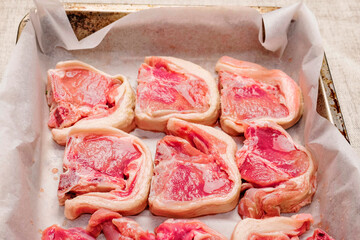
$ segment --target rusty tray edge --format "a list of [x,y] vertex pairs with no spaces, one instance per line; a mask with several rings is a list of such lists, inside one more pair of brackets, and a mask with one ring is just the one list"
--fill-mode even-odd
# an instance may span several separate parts
[[[338,129],[350,144],[350,140],[348,134],[343,117],[343,116],[338,99],[329,66],[325,52],[322,65],[320,72],[319,86],[319,90],[318,99],[321,97],[327,100],[325,102],[325,108],[327,112],[326,118],[338,128]],[[324,117],[319,111],[319,105],[318,103],[317,110],[320,115]]]
[[[177,7],[182,5],[155,5],[133,4],[105,4],[89,3],[85,4],[81,3],[64,3],[64,7],[74,31],[79,40],[115,21],[128,14],[133,12],[151,8],[164,7]],[[317,112],[323,117],[329,120],[334,125],[335,125],[348,142],[350,142],[339,103],[328,63],[325,52],[320,73],[318,94],[317,107]],[[24,17],[19,24],[16,41],[17,42],[26,24],[29,20],[29,13],[24,16]],[[250,6],[262,13],[269,12],[277,9],[280,7],[268,6]],[[86,21],[90,18],[96,20],[90,21],[92,22]],[[102,20],[100,21],[96,21],[97,18]]]

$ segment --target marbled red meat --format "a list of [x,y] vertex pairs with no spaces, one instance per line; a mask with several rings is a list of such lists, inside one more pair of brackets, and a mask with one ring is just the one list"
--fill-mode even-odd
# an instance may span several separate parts
[[175,119],[170,119],[168,123],[167,130],[171,135],[166,136],[158,142],[155,159],[155,175],[152,179],[151,191],[149,199],[150,211],[157,215],[183,217],[192,217],[207,214],[231,211],[237,202],[240,184],[240,177],[234,161],[234,154],[236,150],[235,142],[229,136],[218,130],[206,126],[188,123],[184,121]]
[[141,156],[141,153],[137,147],[126,138],[120,138],[116,136],[106,136],[93,134],[82,136],[70,137],[67,144],[67,148],[66,157],[64,161],[64,168],[70,170],[60,175],[59,192],[73,195],[82,194],[95,191],[105,191],[105,187],[110,190],[119,189],[124,190],[123,195],[129,194],[131,189],[126,189],[127,184],[126,180],[129,176],[128,170],[131,170],[131,164]]
[[312,234],[314,235],[306,239],[307,240],[334,240],[334,238],[333,238],[326,233],[326,232],[321,229],[315,229],[314,233]]
[[[51,79],[52,87],[51,101],[60,104],[51,111],[48,125],[52,128],[61,128],[73,125],[78,119],[73,119],[74,114],[78,115],[79,119],[107,111],[115,105],[114,92],[121,83],[118,79],[114,79],[88,70],[77,68],[72,69],[60,70],[49,70],[48,74]],[[59,115],[60,111],[64,114]],[[69,114],[65,114],[66,111]]]
[[77,125],[97,125],[118,127],[124,130],[128,130],[132,127],[134,116],[133,110],[134,104],[134,94],[129,83],[127,82],[126,78],[120,75],[112,76],[106,74],[84,63],[77,61],[69,61],[67,62],[61,62],[57,64],[55,69],[49,69],[48,74],[47,99],[50,107],[50,115],[48,125],[50,128],[54,128],[52,131],[54,138],[58,143],[64,145],[66,140],[66,136],[72,126]]
[[158,240],[194,240],[192,239],[201,240],[226,240],[226,237],[208,227],[208,226],[198,220],[179,220],[169,219],[163,223],[158,226],[155,230],[156,238]]
[[97,238],[102,231],[107,240],[151,240],[155,240],[155,235],[144,230],[140,227],[138,223],[131,219],[123,217],[118,213],[103,209],[99,209],[92,215],[87,226],[87,231],[93,236]]
[[[252,151],[246,153],[245,159],[243,160],[239,169],[241,174],[242,178],[251,183],[257,187],[261,187],[274,186],[284,181],[304,174],[309,167],[309,162],[307,153],[297,148],[288,138],[283,132],[282,130],[276,129],[270,126],[258,127],[255,125],[250,125],[246,130],[245,135],[246,139],[249,139],[245,145]],[[240,159],[243,153],[239,151]]]
[[287,117],[289,114],[289,110],[286,106],[284,97],[278,86],[273,86],[273,85],[260,82],[248,77],[236,75],[229,72],[220,72],[220,79],[222,87],[222,92],[221,99],[223,111],[222,114],[228,117],[241,120],[246,119],[252,119],[264,117],[278,118]]
[[231,240],[299,240],[299,236],[306,232],[310,227],[313,222],[313,217],[309,214],[298,214],[291,217],[274,217],[260,220],[248,218],[239,222],[235,228],[232,235]]
[[[216,194],[226,194],[231,191],[234,184],[228,177],[227,173],[216,162],[213,156],[210,156],[196,149],[188,142],[179,137],[171,136],[167,136],[158,143],[156,157],[156,162],[171,160],[177,153],[179,157],[175,156],[176,160],[166,164],[166,168],[173,169],[169,178],[163,179],[167,181],[166,188],[165,185],[163,191],[165,191],[164,197],[166,200],[183,201],[191,201],[200,198]],[[165,156],[163,150],[163,149],[168,148],[164,151],[171,151],[172,155],[170,159],[169,156]],[[181,152],[180,148],[184,150]]]
[[143,230],[138,223],[131,219],[123,217],[118,213],[103,209],[98,209],[91,217],[86,229],[89,234],[95,237],[98,237],[102,231],[107,240],[174,240],[190,240],[194,239],[201,240],[225,240],[226,238],[203,223],[198,220],[187,220],[189,219],[179,220],[169,219],[158,226],[155,230],[155,234]]
[[138,106],[142,109],[147,109],[144,111],[153,112],[159,110],[167,110],[177,112],[205,112],[209,107],[209,92],[208,87],[205,81],[193,74],[187,74],[187,75],[176,72],[176,70],[167,65],[167,61],[160,58],[153,58],[147,64],[143,63],[139,69],[137,94]]
[[114,128],[104,128],[100,129],[86,128],[74,128],[70,133],[65,151],[65,155],[63,161],[64,173],[60,175],[58,191],[58,196],[60,204],[65,204],[65,216],[71,219],[75,218],[80,214],[84,212],[92,212],[102,207],[121,212],[124,214],[134,214],[143,210],[146,205],[147,196],[149,189],[149,184],[152,173],[152,162],[149,150],[139,139]]
[[218,116],[219,111],[219,96],[215,81],[211,74],[197,65],[190,62],[175,58],[169,57],[147,57],[139,69],[136,107],[135,111],[137,124],[141,129],[163,131],[166,127],[166,122],[171,117],[175,117],[195,122],[206,124],[211,124],[215,122]]
[[251,189],[246,190],[244,197],[240,200],[239,209],[240,215],[256,218],[259,218],[278,215],[282,212],[296,212],[303,206],[310,203],[316,188],[316,167],[309,152],[303,147],[294,143],[290,136],[285,130],[275,123],[264,121],[258,121],[245,125],[245,135],[246,139],[243,147],[236,153],[236,160],[240,171],[241,177],[247,181],[246,186]]
[[220,121],[222,129],[231,134],[238,134],[244,132],[244,125],[247,121],[256,120],[271,120],[276,122],[286,128],[290,127],[298,121],[302,113],[303,105],[301,92],[299,86],[290,77],[280,70],[269,70],[257,64],[238,60],[225,56],[220,58],[216,66],[216,70],[219,75],[221,90],[221,117]]
[[64,229],[56,225],[52,225],[44,230],[42,233],[42,237],[41,240],[95,240],[95,238],[91,236],[88,232],[81,228],[76,228]]

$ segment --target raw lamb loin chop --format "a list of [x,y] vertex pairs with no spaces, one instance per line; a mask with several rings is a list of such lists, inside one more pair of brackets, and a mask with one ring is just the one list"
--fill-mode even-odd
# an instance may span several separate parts
[[92,215],[90,219],[87,227],[87,231],[94,237],[98,237],[101,232],[103,232],[107,240],[133,239],[136,240],[155,240],[155,235],[144,230],[140,227],[138,223],[131,219],[123,217],[118,213],[104,209],[99,209]]
[[216,122],[219,114],[220,105],[218,88],[215,80],[208,71],[193,63],[183,60],[171,57],[153,57],[145,57],[145,63],[142,64],[139,70],[138,79],[137,95],[135,111],[135,120],[138,127],[146,130],[161,131],[165,130],[167,121],[170,117],[174,117],[192,122],[208,125],[210,125]]
[[125,77],[121,75],[111,76],[98,70],[87,64],[77,61],[58,62],[55,69],[48,70],[47,99],[50,109],[50,115],[48,125],[52,130],[53,138],[58,144],[65,145],[67,136],[72,127],[90,126],[95,127],[109,126],[118,128],[129,132],[134,126],[134,113],[135,95],[129,83]]
[[298,214],[291,217],[274,217],[266,219],[252,219],[250,218],[240,221],[235,228],[231,238],[231,240],[295,240],[299,240],[298,236],[309,230],[310,226],[313,222],[313,217],[309,214]]
[[182,120],[172,118],[168,121],[167,128],[167,132],[172,135],[166,136],[158,142],[155,158],[155,162],[154,175],[152,179],[149,200],[150,211],[156,215],[185,218],[231,211],[238,203],[241,180],[234,158],[236,149],[236,145],[232,138],[223,132],[208,126],[190,123]]
[[56,225],[52,225],[43,231],[41,240],[95,240],[95,238],[93,237],[87,232],[84,229],[76,227],[77,228],[64,229]]
[[227,238],[217,232],[213,230],[203,223],[198,220],[179,220],[169,219],[160,225],[155,229],[156,239],[159,240],[218,240],[226,240]]
[[242,184],[242,190],[247,189],[244,196],[240,201],[238,210],[240,215],[255,218],[260,218],[280,215],[280,212],[288,213],[292,212],[296,212],[303,206],[309,204],[316,189],[316,167],[311,155],[305,147],[295,144],[289,134],[281,127],[274,122],[266,121],[256,121],[244,126],[246,139],[243,147],[236,153],[236,160],[240,171],[241,177],[248,182]]
[[109,127],[101,128],[74,128],[70,131],[67,143],[63,162],[64,172],[60,177],[58,192],[58,198],[61,205],[65,204],[65,216],[69,219],[74,219],[83,213],[91,213],[100,208],[104,208],[119,212],[125,215],[130,215],[139,213],[146,207],[152,173],[153,164],[149,150],[141,140],[118,129]]
[[330,236],[324,231],[320,229],[315,229],[314,233],[312,234],[314,235],[306,239],[307,240],[333,240],[335,239]]
[[236,135],[244,132],[244,123],[253,120],[270,120],[274,121],[283,127],[288,128],[295,124],[301,117],[303,110],[303,103],[301,91],[298,85],[290,77],[280,70],[275,69],[270,70],[254,63],[237,60],[224,55],[216,64],[216,70],[219,75],[221,90],[221,114],[220,123],[223,130],[229,134]]
[[221,240],[225,240],[226,238],[198,220],[179,220],[169,219],[158,226],[155,230],[156,238],[154,234],[143,230],[134,220],[123,217],[118,213],[103,209],[99,209],[91,216],[86,231],[94,237],[98,237],[101,232],[103,232],[107,240],[131,239],[138,240],[190,240],[194,239]]

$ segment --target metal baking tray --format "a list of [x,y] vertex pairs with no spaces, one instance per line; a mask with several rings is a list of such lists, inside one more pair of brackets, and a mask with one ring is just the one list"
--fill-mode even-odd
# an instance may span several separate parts
[[[177,7],[173,5],[146,5],[124,4],[102,4],[64,3],[64,7],[71,25],[78,39],[80,40],[130,13],[150,8],[165,7]],[[325,53],[320,73],[317,106],[317,112],[336,126],[349,143],[350,143],[340,107],[332,78]],[[18,28],[17,41],[22,31],[29,19],[29,14],[27,14],[20,23]],[[269,12],[278,9],[278,7],[251,7],[262,13]]]

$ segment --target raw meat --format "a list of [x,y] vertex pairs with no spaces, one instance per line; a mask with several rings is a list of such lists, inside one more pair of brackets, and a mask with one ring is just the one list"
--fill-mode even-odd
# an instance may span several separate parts
[[221,90],[221,114],[220,123],[223,130],[228,133],[234,135],[244,132],[244,125],[247,121],[256,120],[270,120],[274,121],[283,127],[288,128],[295,124],[301,117],[303,110],[303,103],[301,91],[298,85],[290,77],[280,70],[275,69],[269,70],[257,64],[238,60],[225,56],[216,63],[216,70],[219,75]]
[[42,240],[95,240],[95,238],[91,236],[88,232],[81,228],[76,228],[64,229],[56,225],[52,225],[46,229],[42,232]]
[[48,125],[52,130],[53,138],[58,144],[65,145],[67,136],[70,130],[74,126],[90,126],[95,127],[110,126],[129,131],[134,127],[134,113],[135,95],[129,83],[125,77],[121,75],[111,76],[98,70],[87,64],[77,61],[58,62],[55,69],[48,70],[47,98],[50,109],[50,115]]
[[195,239],[199,240],[203,239],[212,240],[225,240],[226,238],[198,220],[179,220],[169,219],[158,226],[155,230],[155,234],[143,230],[134,220],[123,217],[118,213],[103,209],[100,209],[93,214],[90,219],[87,228],[87,232],[97,238],[101,232],[103,232],[107,240],[131,239],[138,240],[190,240]]
[[155,230],[156,238],[158,240],[215,240],[226,240],[227,238],[217,232],[213,230],[203,223],[198,220],[180,220],[168,219],[163,223],[158,226]]
[[316,167],[311,155],[304,147],[294,143],[289,134],[281,127],[274,122],[266,121],[256,121],[244,126],[246,139],[243,147],[236,153],[236,159],[242,178],[248,182],[243,184],[243,190],[247,189],[244,196],[240,201],[238,210],[240,215],[255,218],[260,218],[280,215],[280,212],[296,212],[303,206],[310,203],[313,195],[316,189]]
[[146,130],[165,131],[167,121],[170,117],[174,117],[192,122],[210,125],[216,122],[219,114],[220,105],[218,89],[215,80],[210,73],[194,63],[171,57],[146,57],[139,70],[138,79],[137,95],[135,111],[135,120],[138,127]]
[[131,219],[122,217],[121,215],[115,212],[103,209],[99,209],[90,217],[89,223],[87,227],[87,231],[94,237],[98,237],[101,232],[103,232],[107,240],[116,240],[125,239],[146,240],[155,240],[155,235],[144,230],[140,227],[138,223]]
[[266,219],[260,219],[262,220],[247,218],[249,219],[241,220],[236,226],[232,235],[231,240],[299,240],[298,236],[309,230],[310,226],[313,222],[313,217],[309,214],[298,214],[291,217],[274,217]]
[[314,230],[313,236],[310,237],[305,240],[334,240],[334,238],[330,237],[326,232],[320,229],[315,229],[315,232]]
[[236,149],[236,145],[232,138],[223,132],[214,128],[202,125],[189,123],[182,120],[172,118],[168,121],[167,128],[167,132],[172,135],[165,136],[162,140],[159,141],[156,150],[154,175],[152,179],[149,200],[150,211],[154,214],[163,216],[184,218],[217,213],[226,212],[232,210],[238,202],[241,183],[241,179],[234,158]]
[[115,128],[73,128],[70,132],[65,151],[63,163],[64,171],[60,176],[58,191],[58,198],[61,205],[65,204],[65,216],[70,219],[74,219],[83,213],[91,213],[100,208],[104,208],[119,212],[125,215],[130,215],[139,213],[146,207],[152,173],[153,164],[149,150],[141,140],[135,137]]

